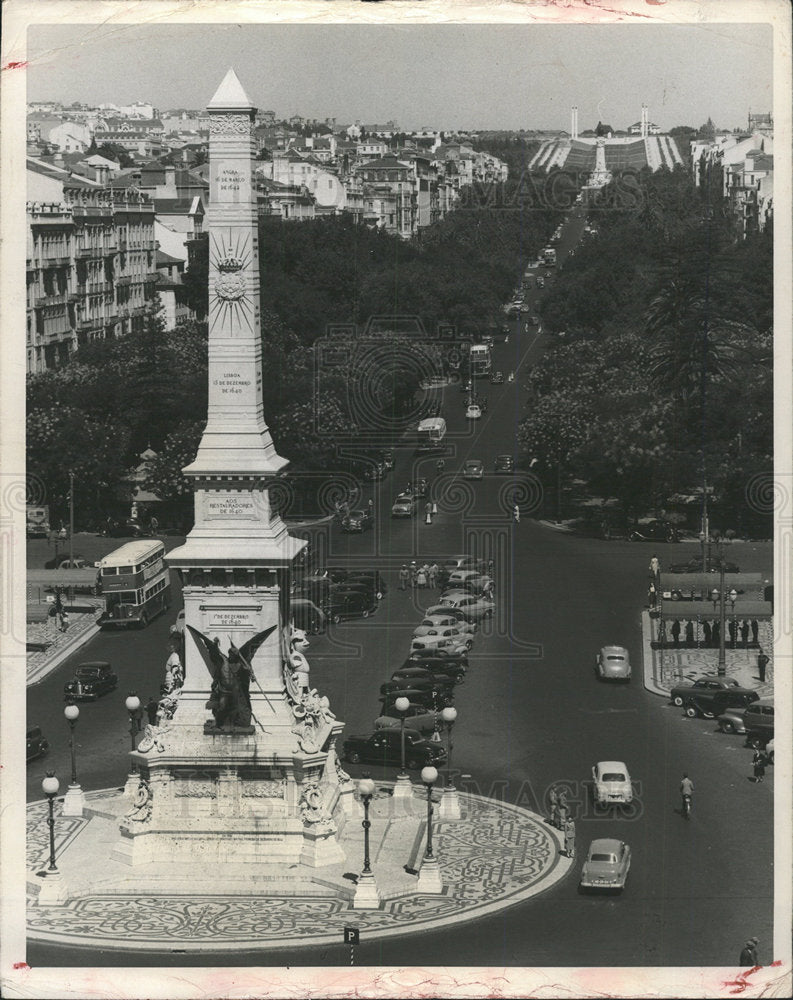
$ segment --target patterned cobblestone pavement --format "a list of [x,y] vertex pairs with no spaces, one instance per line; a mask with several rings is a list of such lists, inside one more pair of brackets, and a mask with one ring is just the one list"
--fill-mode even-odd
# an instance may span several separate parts
[[[28,909],[28,938],[88,947],[228,952],[340,942],[345,924],[355,923],[368,938],[418,932],[460,921],[471,920],[515,904],[549,888],[568,873],[573,862],[560,855],[560,835],[539,816],[499,801],[460,793],[462,820],[435,824],[433,838],[445,888],[441,894],[409,892],[383,902],[378,910],[352,910],[352,891],[334,891],[318,885],[316,895],[246,894],[239,892],[162,894],[140,891],[88,894],[59,906],[38,906],[36,872],[45,866],[49,848],[45,802],[36,802],[27,807]],[[59,817],[56,821],[56,850],[59,854],[79,835],[87,820]],[[110,793],[88,793],[92,801]]]

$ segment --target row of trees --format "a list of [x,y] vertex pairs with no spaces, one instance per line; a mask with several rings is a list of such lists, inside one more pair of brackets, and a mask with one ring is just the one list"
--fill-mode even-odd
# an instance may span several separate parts
[[773,279],[772,234],[769,230],[736,243],[719,188],[695,187],[683,170],[641,175],[642,201],[637,211],[590,213],[599,235],[585,241],[564,267],[542,305],[543,320],[555,343],[531,375],[532,404],[521,430],[522,439],[551,484],[561,475],[575,474],[604,496],[616,496],[635,511],[661,509],[675,492],[689,493],[707,483],[722,500],[721,517],[728,526],[755,530],[764,512],[746,507],[750,482],[772,470],[773,387]]

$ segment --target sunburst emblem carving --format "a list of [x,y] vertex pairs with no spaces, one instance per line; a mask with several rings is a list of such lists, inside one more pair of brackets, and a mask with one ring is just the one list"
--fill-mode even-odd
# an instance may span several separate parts
[[210,317],[213,327],[220,326],[227,333],[233,335],[244,330],[253,333],[253,311],[244,276],[242,272],[254,263],[249,234],[240,234],[229,230],[225,233],[212,233],[211,258],[216,271],[210,303]]

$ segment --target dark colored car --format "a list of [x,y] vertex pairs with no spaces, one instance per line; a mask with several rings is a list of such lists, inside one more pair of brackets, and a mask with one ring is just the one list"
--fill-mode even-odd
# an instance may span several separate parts
[[57,559],[53,558],[45,562],[44,568],[49,569],[81,569],[87,566],[85,558],[75,552],[70,560],[69,555],[60,555]]
[[444,707],[452,703],[454,697],[449,693],[444,693],[434,689],[400,688],[394,687],[394,690],[380,696],[380,700],[383,705],[382,714],[391,714],[395,707],[395,703],[398,698],[405,697],[413,704],[424,706],[427,710],[439,711]]
[[417,664],[406,667],[401,667],[392,674],[391,681],[406,681],[412,683],[422,679],[428,680],[436,685],[450,688],[464,679],[465,671],[458,672],[453,670],[447,671],[437,669],[429,669],[424,665]]
[[365,571],[351,570],[345,582],[364,582],[374,590],[376,598],[380,600],[387,594],[388,590],[386,582],[379,571]]
[[[668,572],[673,573],[700,573],[704,572],[702,560],[700,557],[695,557],[685,563],[673,564],[668,567]],[[739,566],[732,562],[725,561],[725,573],[736,573],[740,572]],[[718,573],[718,567],[714,565],[710,565],[709,572]]]
[[628,535],[630,541],[648,541],[679,542],[679,535],[675,526],[668,522],[655,519],[647,522],[634,524]]
[[26,737],[26,761],[29,762],[42,756],[46,755],[49,749],[48,741],[44,738],[42,731],[39,727],[33,727],[27,730]]
[[699,714],[707,718],[714,718],[730,707],[745,707],[758,700],[759,696],[755,690],[741,687],[736,680],[716,675],[704,675],[691,684],[679,685],[673,688],[670,693],[671,700],[675,705],[684,707],[687,715],[693,717]]
[[433,674],[429,673],[427,677],[413,676],[403,679],[395,679],[383,683],[380,687],[380,696],[385,698],[406,690],[415,691],[423,691],[427,693],[437,692],[439,700],[453,696],[454,679],[445,674],[445,681],[437,680]]
[[376,605],[368,594],[355,591],[349,591],[342,593],[331,591],[321,607],[331,621],[337,624],[346,619],[367,618],[376,609]]
[[376,593],[372,581],[348,579],[333,588],[332,594],[338,597],[342,597],[352,594],[356,594],[366,599],[371,611],[376,610],[377,604]]
[[374,522],[373,515],[369,509],[357,509],[352,511],[342,519],[341,526],[343,531],[348,532],[362,532],[372,527]]
[[491,376],[491,384],[504,384],[504,376],[503,372],[499,371],[495,371]]
[[149,526],[133,519],[111,521],[107,526],[105,532],[108,537],[129,538],[142,538],[151,537],[151,531]]
[[290,604],[291,615],[295,626],[311,634],[319,634],[325,631],[327,626],[327,619],[325,613],[313,602],[304,598],[292,598]]
[[757,700],[744,709],[736,708],[728,709],[718,717],[719,729],[725,733],[737,733],[746,734],[746,743],[758,748],[764,748],[768,742],[774,738],[774,703],[772,698],[763,698]]
[[103,661],[93,661],[80,664],[76,669],[74,678],[65,684],[64,689],[65,698],[70,701],[81,700],[96,700],[100,695],[111,692],[116,689],[118,682],[117,676],[112,670],[110,663]]
[[[342,753],[344,760],[350,763],[367,763],[388,766],[399,766],[401,762],[401,730],[384,729],[367,736],[352,736],[344,741]],[[412,770],[416,770],[430,764],[434,765],[443,764],[446,759],[446,752],[442,744],[428,740],[415,730],[405,729],[405,754],[406,766]]]
[[433,650],[413,650],[402,666],[429,663],[435,665],[444,665],[441,669],[449,671],[453,665],[463,664],[466,668],[468,664],[467,651],[449,652],[441,649]]
[[494,465],[494,470],[496,474],[508,474],[513,472],[515,467],[514,458],[510,455],[500,455],[496,457]]

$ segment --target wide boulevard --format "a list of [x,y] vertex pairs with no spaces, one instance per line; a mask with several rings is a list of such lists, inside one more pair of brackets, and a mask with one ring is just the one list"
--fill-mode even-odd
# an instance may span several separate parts
[[[740,737],[717,734],[713,722],[685,719],[680,711],[642,687],[640,613],[646,594],[651,545],[579,538],[527,517],[513,525],[504,504],[509,477],[492,474],[495,455],[518,452],[515,433],[526,406],[525,374],[544,345],[535,328],[520,323],[505,344],[496,344],[494,369],[517,372],[515,382],[480,387],[490,406],[484,418],[467,429],[462,394],[455,385],[443,391],[443,411],[456,455],[447,458],[444,478],[447,497],[431,527],[421,517],[391,519],[392,498],[417,474],[436,479],[434,458],[420,460],[409,446],[396,452],[396,468],[374,488],[376,528],[359,536],[341,535],[335,523],[326,528],[330,563],[349,561],[384,569],[390,590],[371,619],[342,624],[310,640],[311,683],[330,699],[348,734],[368,733],[379,711],[378,688],[407,657],[413,628],[436,596],[432,591],[401,592],[397,587],[397,567],[413,558],[429,562],[466,550],[471,535],[484,534],[496,544],[496,619],[477,636],[466,681],[456,689],[453,765],[461,788],[546,812],[545,796],[552,783],[567,783],[577,827],[577,862],[569,876],[546,893],[488,919],[435,932],[359,945],[355,961],[361,965],[655,966],[734,965],[746,936],[758,935],[766,952],[772,941],[773,780],[757,786],[749,780],[752,756]],[[172,611],[140,633],[102,633],[28,693],[28,722],[41,725],[53,745],[49,756],[28,766],[28,798],[41,798],[40,780],[51,766],[66,783],[69,764],[62,689],[77,662],[108,658],[121,678],[118,691],[80,709],[79,774],[85,788],[115,787],[125,780],[129,732],[123,697],[133,688],[144,699],[156,693],[163,674],[168,630],[180,605],[176,586]],[[634,854],[627,888],[620,897],[579,895],[577,884],[583,854],[593,837],[625,839]],[[636,804],[632,817],[595,816],[587,792],[593,764],[607,759],[625,760],[635,784]],[[183,964],[186,956],[87,954],[30,944],[29,964]],[[345,965],[349,952],[340,941],[337,948],[233,956],[232,965]],[[609,642],[627,646],[635,670],[630,685],[599,685],[592,671],[598,647]],[[467,457],[484,461],[485,479],[472,482],[469,501],[461,501],[452,478]],[[685,770],[695,781],[694,811],[688,823],[680,814],[678,785]],[[692,544],[657,547],[662,562],[694,555]],[[757,549],[746,543],[734,555],[749,569],[759,569]],[[373,767],[375,780],[395,775]],[[347,765],[355,778],[368,769]]]

